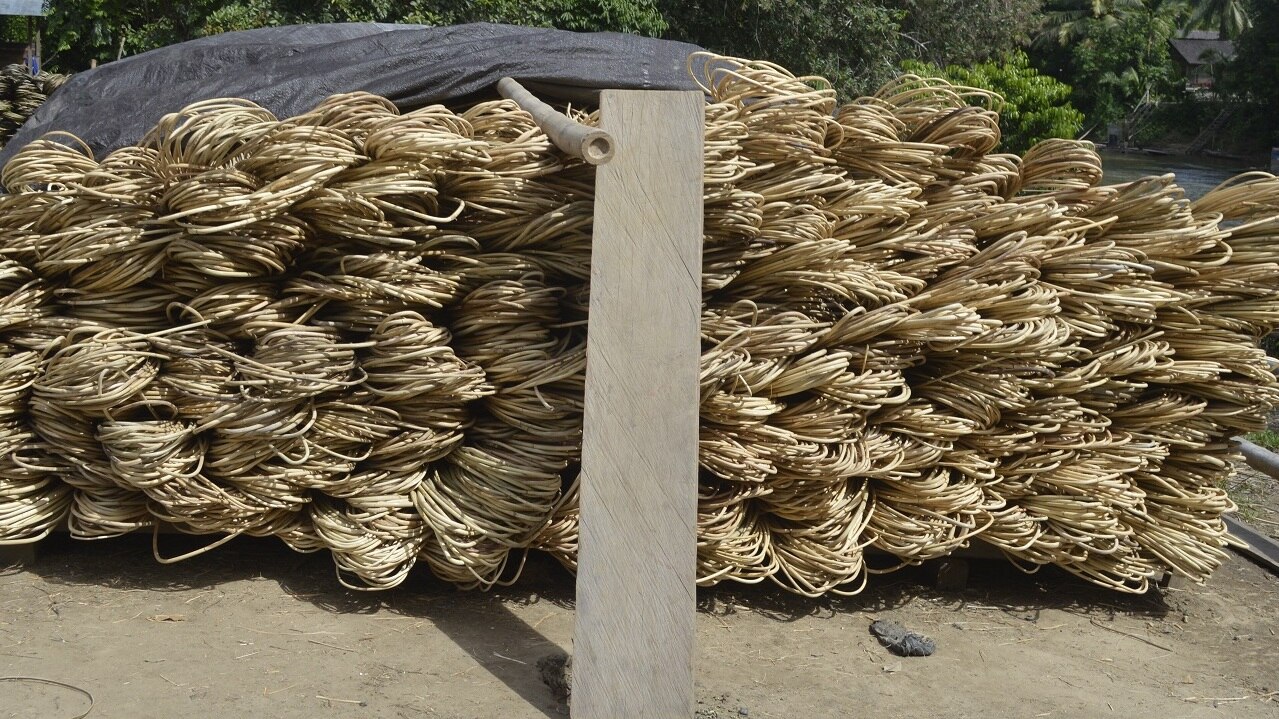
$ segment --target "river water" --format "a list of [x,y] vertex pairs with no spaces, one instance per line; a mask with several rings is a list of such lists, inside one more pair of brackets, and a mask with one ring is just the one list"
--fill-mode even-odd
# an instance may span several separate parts
[[1188,198],[1197,199],[1228,178],[1248,170],[1241,161],[1225,160],[1196,156],[1153,156],[1142,153],[1101,152],[1104,184],[1115,184],[1127,182],[1153,175],[1161,175],[1172,171],[1176,177],[1176,183],[1184,189]]

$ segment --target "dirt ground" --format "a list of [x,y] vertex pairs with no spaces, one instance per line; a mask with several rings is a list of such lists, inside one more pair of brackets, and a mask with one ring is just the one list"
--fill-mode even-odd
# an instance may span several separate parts
[[[536,660],[572,644],[572,577],[550,563],[534,560],[517,587],[486,593],[462,593],[441,585],[423,571],[394,592],[362,593],[340,589],[326,555],[296,555],[272,540],[236,540],[221,549],[171,567],[153,562],[149,537],[82,543],[59,537],[47,542],[34,565],[0,571],[0,674],[40,677],[73,685],[93,694],[92,719],[208,716],[305,717],[563,717],[565,713],[539,679]],[[868,716],[888,718],[1279,717],[1279,579],[1240,558],[1233,558],[1208,584],[1134,598],[1098,590],[1053,569],[1026,577],[1000,562],[974,562],[967,590],[947,592],[933,590],[923,569],[877,577],[860,596],[816,601],[782,596],[766,587],[722,588],[699,593],[698,685],[699,719]],[[25,681],[0,680],[0,718],[71,719],[89,707],[89,700],[69,688]],[[900,659],[889,655],[867,632],[873,618],[893,618],[936,639],[938,650],[932,657]],[[190,537],[160,537],[169,554],[195,545]]]
[[1239,506],[1238,517],[1253,526],[1258,531],[1279,541],[1279,481],[1242,463],[1236,466],[1235,472],[1226,487]]

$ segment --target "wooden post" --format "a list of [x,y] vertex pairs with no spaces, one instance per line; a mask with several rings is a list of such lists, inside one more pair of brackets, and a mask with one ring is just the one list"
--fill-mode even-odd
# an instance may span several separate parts
[[571,712],[574,719],[692,717],[694,705],[695,567],[701,289],[703,96],[697,92],[603,91],[601,106],[602,127],[615,141],[615,156],[597,169],[582,463],[580,538]]

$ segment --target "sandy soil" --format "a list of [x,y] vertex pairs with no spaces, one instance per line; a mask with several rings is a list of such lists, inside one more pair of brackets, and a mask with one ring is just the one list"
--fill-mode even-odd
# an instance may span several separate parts
[[[340,589],[325,555],[296,555],[272,540],[238,540],[217,551],[171,567],[153,562],[147,537],[81,544],[62,537],[45,544],[35,565],[0,572],[0,674],[43,677],[75,685],[94,695],[92,719],[192,717],[564,717],[536,672],[539,657],[572,646],[572,578],[552,564],[534,560],[518,587],[487,593],[459,593],[420,573],[405,587],[386,593],[360,593]],[[1029,578],[1000,562],[974,562],[966,591],[936,592],[921,569],[882,577],[858,597],[814,601],[782,596],[766,588],[724,588],[700,593],[698,683],[700,719],[787,717],[1189,717],[1279,717],[1279,579],[1236,557],[1206,585],[1135,598],[1104,592],[1051,569]],[[88,708],[88,700],[65,687],[0,680],[0,718],[68,719]],[[889,655],[867,632],[872,618],[892,618],[935,638],[939,649],[933,657],[901,659]],[[190,537],[161,537],[167,553],[196,545]]]

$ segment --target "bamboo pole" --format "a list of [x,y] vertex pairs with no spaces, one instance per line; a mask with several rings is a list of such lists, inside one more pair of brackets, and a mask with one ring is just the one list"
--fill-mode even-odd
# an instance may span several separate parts
[[533,95],[525,88],[512,78],[504,77],[496,85],[501,96],[514,102],[531,115],[539,126],[557,147],[569,154],[582,159],[589,164],[598,165],[608,162],[614,155],[613,140],[607,132],[581,124],[561,113]]

